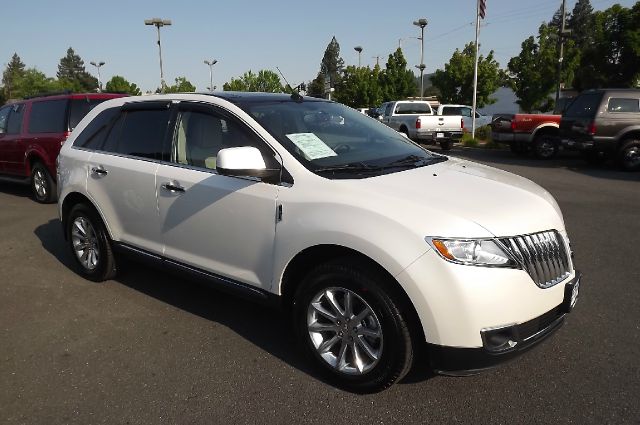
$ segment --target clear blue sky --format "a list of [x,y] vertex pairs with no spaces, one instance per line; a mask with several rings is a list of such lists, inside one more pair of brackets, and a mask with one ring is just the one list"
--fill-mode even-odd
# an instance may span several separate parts
[[[382,66],[391,52],[397,48],[399,38],[406,38],[402,46],[409,65],[417,65],[420,60],[420,42],[412,37],[419,36],[419,28],[412,25],[413,20],[424,16],[430,21],[425,33],[425,61],[427,74],[444,66],[455,49],[474,39],[475,0],[420,1],[336,0],[314,1],[170,1],[164,0],[58,1],[30,0],[6,2],[3,7],[2,31],[4,35],[0,48],[0,64],[5,65],[16,51],[28,67],[34,67],[54,77],[59,60],[70,45],[82,57],[89,71],[96,74],[89,62],[100,60],[107,62],[102,69],[103,82],[113,75],[122,75],[145,90],[152,90],[159,85],[159,70],[155,28],[143,25],[144,18],[159,17],[173,20],[173,26],[162,29],[162,39],[165,79],[171,83],[176,76],[186,76],[200,91],[209,85],[209,70],[202,60],[214,58],[219,61],[214,68],[214,84],[221,88],[223,83],[248,70],[273,69],[278,65],[292,85],[316,77],[323,52],[334,34],[341,46],[341,55],[347,64],[357,64],[357,54],[352,47],[363,46],[362,65],[373,65],[378,54]],[[541,22],[550,19],[562,0],[487,0],[487,16],[481,31],[481,54],[493,49],[501,66],[520,51],[520,42],[535,33]],[[591,0],[594,10],[604,9],[617,2],[630,8],[636,0]],[[576,0],[567,0],[568,10],[573,8]]]

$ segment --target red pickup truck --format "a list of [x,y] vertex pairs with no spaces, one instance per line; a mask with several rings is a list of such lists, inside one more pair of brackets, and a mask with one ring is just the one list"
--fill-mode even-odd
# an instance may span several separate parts
[[531,150],[537,158],[544,159],[548,159],[552,157],[557,153],[559,146],[559,124],[561,119],[561,115],[549,114],[497,114],[493,116],[491,125],[492,131],[492,140],[496,142],[509,144],[513,152],[519,154],[525,154]]

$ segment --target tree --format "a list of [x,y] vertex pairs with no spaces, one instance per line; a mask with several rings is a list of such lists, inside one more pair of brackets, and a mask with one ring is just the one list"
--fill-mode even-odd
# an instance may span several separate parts
[[349,66],[345,68],[336,88],[335,95],[335,99],[342,103],[355,108],[360,107],[367,107],[379,105],[382,101],[382,91],[379,86],[379,75],[380,69],[378,65],[372,69],[368,67],[361,67]]
[[308,95],[320,98],[324,98],[330,88],[334,88],[338,85],[340,77],[344,67],[344,62],[340,55],[340,46],[335,36],[333,36],[324,53],[320,66],[320,70],[316,78],[308,84]]
[[137,96],[141,95],[141,91],[135,83],[131,83],[121,76],[115,75],[106,83],[105,88],[106,92],[115,92],[126,93],[130,95]]
[[407,63],[400,47],[394,53],[389,55],[385,70],[381,73],[380,78],[383,94],[383,101],[397,100],[405,98],[416,94],[417,86],[415,80],[415,76],[412,71],[407,69]]
[[233,78],[228,82],[223,85],[223,91],[239,91],[262,92],[279,93],[284,91],[280,78],[276,73],[270,70],[261,70],[256,74],[250,70],[244,73],[240,78]]
[[15,92],[20,79],[24,76],[25,70],[25,64],[21,60],[17,53],[14,53],[9,63],[5,69],[2,76],[2,80],[4,96],[7,99],[11,99],[18,98]]
[[23,75],[18,81],[16,89],[16,93],[18,97],[24,97],[38,95],[38,94],[54,92],[61,90],[60,82],[53,78],[47,76],[42,72],[33,67],[25,70]]
[[318,98],[324,98],[326,89],[326,82],[325,77],[323,73],[319,72],[315,79],[308,83],[307,88],[307,95]]
[[[473,82],[475,58],[475,43],[467,43],[461,52],[457,48],[443,70],[437,70],[431,78],[433,85],[440,93],[440,101],[446,103],[471,104],[473,99]],[[481,108],[490,104],[495,103],[496,99],[490,97],[502,84],[504,78],[498,63],[494,58],[494,52],[490,51],[486,58],[482,55],[479,56],[478,65],[477,107]]]
[[593,7],[591,5],[590,0],[578,0],[575,5],[571,14],[568,20],[568,26],[571,31],[571,39],[573,39],[577,48],[581,50],[587,46],[590,45],[593,39],[592,32],[594,21]]
[[592,37],[591,43],[583,48],[580,67],[576,87],[582,89],[607,87],[635,87],[640,77],[640,3],[636,3],[632,9],[626,8],[617,4],[603,11],[595,12],[591,29]]
[[83,60],[74,51],[70,46],[65,57],[61,58],[58,67],[57,77],[64,88],[74,91],[84,92],[97,90],[98,84],[98,80],[86,71]]
[[[175,84],[171,86],[167,86],[164,93],[175,93],[194,92],[197,88],[183,76],[175,78]],[[159,88],[156,92],[161,92]]]
[[[558,29],[543,23],[539,28],[537,40],[532,35],[521,44],[521,51],[519,55],[511,59],[508,64],[509,78],[509,84],[518,97],[518,103],[523,111],[530,112],[537,110],[544,111],[553,110],[555,100],[550,97],[557,85],[556,72],[558,53],[557,39]],[[561,79],[567,86],[571,86],[576,68],[579,62],[579,54],[572,39],[565,42],[565,49]]]

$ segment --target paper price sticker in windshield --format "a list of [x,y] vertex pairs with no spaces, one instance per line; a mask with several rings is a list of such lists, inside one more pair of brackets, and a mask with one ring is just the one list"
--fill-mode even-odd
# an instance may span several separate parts
[[319,159],[338,155],[335,152],[319,138],[313,133],[295,133],[286,135],[303,153],[309,160]]

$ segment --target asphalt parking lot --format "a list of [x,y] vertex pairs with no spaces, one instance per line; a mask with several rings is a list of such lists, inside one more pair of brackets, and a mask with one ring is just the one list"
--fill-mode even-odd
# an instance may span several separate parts
[[575,254],[576,266],[584,273],[579,303],[562,328],[545,343],[515,361],[490,372],[466,378],[432,376],[425,368],[417,368],[403,381],[385,392],[371,395],[350,394],[323,383],[297,351],[285,319],[279,313],[141,266],[130,265],[118,279],[98,285],[84,280],[71,270],[71,258],[65,247],[55,205],[38,205],[29,198],[28,188],[0,182],[0,424],[112,423],[323,423],[513,423],[640,424],[640,267],[638,242],[640,238],[640,173],[622,173],[609,166],[594,169],[568,153],[548,162],[515,157],[510,152],[457,148],[452,154],[492,165],[530,178],[553,193],[562,208]]

